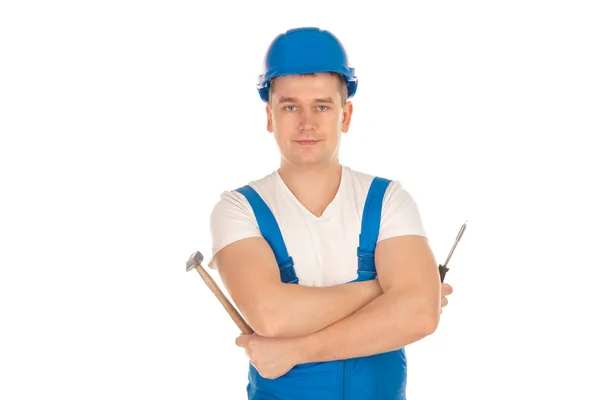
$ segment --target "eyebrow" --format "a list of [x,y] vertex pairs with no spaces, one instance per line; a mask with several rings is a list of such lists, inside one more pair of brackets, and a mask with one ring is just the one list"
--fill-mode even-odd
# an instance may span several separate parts
[[[327,97],[323,98],[319,98],[315,99],[315,102],[320,103],[334,104],[334,100],[330,97]],[[297,100],[296,98],[290,97],[280,97],[278,101],[279,103],[292,102],[296,102]]]

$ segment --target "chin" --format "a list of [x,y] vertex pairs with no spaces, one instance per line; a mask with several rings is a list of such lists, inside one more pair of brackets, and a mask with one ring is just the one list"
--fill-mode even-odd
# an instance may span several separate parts
[[324,157],[292,157],[286,158],[286,162],[293,165],[300,166],[324,166],[330,164],[334,161],[332,157]]

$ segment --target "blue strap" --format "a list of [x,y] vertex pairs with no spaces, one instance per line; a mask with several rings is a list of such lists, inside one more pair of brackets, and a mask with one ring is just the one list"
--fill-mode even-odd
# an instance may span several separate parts
[[288,254],[287,249],[277,222],[269,207],[255,190],[248,185],[235,190],[245,196],[252,208],[261,232],[263,236],[270,246],[273,251],[279,267],[281,280],[284,283],[298,283],[298,279],[295,273],[293,260]]
[[357,248],[358,262],[358,278],[354,281],[362,281],[376,278],[376,271],[374,259],[375,248],[379,235],[382,210],[385,193],[391,181],[387,179],[379,177],[375,177],[370,186],[365,203],[363,211],[361,230],[359,238],[359,247]]

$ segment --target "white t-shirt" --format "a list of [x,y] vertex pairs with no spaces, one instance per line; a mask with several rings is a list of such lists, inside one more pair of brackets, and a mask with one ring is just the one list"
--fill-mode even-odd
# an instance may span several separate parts
[[[375,176],[353,170],[343,165],[341,182],[336,196],[320,217],[315,216],[302,205],[288,188],[277,171],[249,184],[261,197],[271,210],[279,226],[289,254],[293,258],[295,271],[301,285],[321,287],[345,283],[356,279],[358,263],[357,254],[363,209],[371,182]],[[241,194],[235,191],[224,191],[213,209],[210,218],[210,226],[212,238],[212,252],[208,267],[215,269],[214,257],[218,251],[227,245],[245,238],[262,236],[253,211],[247,199]],[[410,193],[397,181],[392,181],[387,189],[384,199],[378,241],[395,236],[408,235],[426,236],[418,207]]]

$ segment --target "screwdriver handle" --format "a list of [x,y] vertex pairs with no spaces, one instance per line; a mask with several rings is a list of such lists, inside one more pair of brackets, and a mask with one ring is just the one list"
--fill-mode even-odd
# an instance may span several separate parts
[[440,266],[438,267],[440,275],[441,281],[443,284],[445,276],[449,269],[448,267],[442,265],[438,265]]

